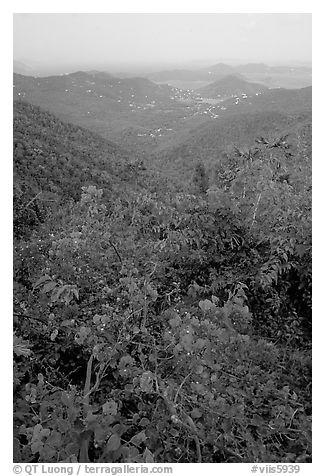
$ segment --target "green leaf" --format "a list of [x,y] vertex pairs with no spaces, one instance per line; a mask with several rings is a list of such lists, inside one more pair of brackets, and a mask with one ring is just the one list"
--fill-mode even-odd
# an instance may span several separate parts
[[106,448],[107,451],[115,451],[119,448],[121,444],[120,440],[120,436],[116,434],[112,434],[114,435],[111,435],[107,443]]
[[34,441],[36,442],[31,443],[31,452],[34,454],[42,450],[43,446],[44,446],[43,443],[39,440]]
[[87,428],[89,429],[92,424],[97,422],[98,420],[98,415],[94,415],[90,410],[87,414],[86,419],[85,419],[87,423]]
[[39,279],[34,285],[33,289],[35,290],[36,289],[42,284],[48,281],[52,281],[51,277],[47,275],[45,275],[40,278]]
[[153,301],[157,301],[156,300],[158,296],[158,293],[157,292],[154,288],[153,289],[149,283],[146,288],[147,293]]
[[254,415],[250,422],[251,425],[259,427],[260,426],[264,425],[265,421],[264,422],[263,418],[258,415]]
[[27,341],[25,341],[18,337],[14,334],[13,339],[13,352],[18,356],[22,356],[27,357],[33,352],[27,347],[31,344]]
[[44,294],[53,290],[57,285],[58,284],[53,281],[50,282],[44,285],[41,291],[42,294]]
[[50,429],[46,428],[44,430],[43,428],[40,432],[40,436],[41,438],[46,437],[48,437],[50,435],[51,431]]
[[153,380],[153,375],[151,371],[147,371],[142,374],[140,378],[140,386],[141,390],[147,393],[151,393],[152,392]]
[[201,365],[198,365],[195,370],[195,373],[198,374],[202,374],[202,373],[204,369],[205,368]]
[[62,439],[61,434],[57,431],[53,430],[47,440],[47,444],[53,447],[59,448],[62,443]]
[[79,299],[79,291],[76,286],[71,286],[71,294],[74,295],[77,300]]
[[189,352],[192,350],[193,344],[193,336],[190,334],[186,334],[181,337],[181,343],[185,350]]
[[212,295],[211,300],[212,298],[212,303],[216,305],[219,303],[219,298],[214,295]]
[[207,300],[200,301],[199,304],[200,309],[204,312],[208,312],[207,311],[216,309],[216,307],[214,303],[209,300],[205,299]]
[[177,314],[176,316],[169,320],[169,322],[170,326],[174,328],[175,327],[179,326],[181,323],[182,322],[180,317]]
[[71,407],[72,403],[72,399],[71,398],[67,393],[68,392],[62,391],[61,394],[61,400],[64,405],[68,407]]
[[61,287],[57,287],[52,291],[51,298],[51,302],[57,302],[61,294],[65,291],[66,287],[67,286],[59,286]]
[[142,418],[139,423],[139,426],[144,427],[148,426],[150,424],[150,420],[147,418]]
[[117,405],[115,401],[114,400],[110,400],[103,404],[102,409],[104,414],[109,415],[115,416],[117,413]]
[[56,328],[51,334],[50,338],[52,342],[53,341],[56,339],[56,338],[58,334],[58,330]]
[[194,418],[200,418],[202,415],[202,413],[198,408],[194,408],[191,412],[191,417]]
[[144,459],[146,463],[153,463],[155,462],[154,459],[153,455],[149,449],[147,448],[146,448],[143,454]]
[[225,418],[221,426],[225,433],[230,433],[232,429],[232,419],[230,418]]
[[101,316],[97,314],[94,316],[93,315],[93,320],[94,324],[98,325],[101,321]]
[[101,424],[97,424],[93,429],[94,433],[94,437],[97,443],[104,443],[108,436],[112,434],[111,427]]
[[138,446],[146,440],[147,438],[145,431],[142,431],[132,437],[130,441],[130,443],[135,444],[133,445]]
[[123,449],[125,453],[126,462],[134,462],[135,460],[135,458],[137,458],[139,454],[139,452],[137,448],[133,446],[128,447],[124,446]]
[[72,454],[70,455],[64,460],[59,461],[59,463],[77,463],[78,461],[78,460],[75,454]]

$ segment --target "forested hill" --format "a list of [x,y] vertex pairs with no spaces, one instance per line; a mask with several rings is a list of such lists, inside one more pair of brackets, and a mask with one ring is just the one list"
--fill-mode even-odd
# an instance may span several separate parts
[[240,98],[232,98],[224,101],[221,107],[225,107],[226,115],[231,114],[235,114],[255,112],[275,111],[288,114],[306,111],[312,112],[312,87],[304,87],[306,88],[294,89],[275,88],[266,90],[261,93],[257,93],[247,100],[243,100]]
[[21,180],[33,182],[39,186],[49,188],[69,195],[73,197],[77,195],[76,185],[85,180],[98,184],[103,183],[108,184],[119,183],[130,179],[129,170],[138,163],[136,154],[132,155],[117,145],[104,139],[86,129],[67,123],[63,122],[53,115],[33,105],[19,101],[14,101],[14,160],[17,176],[15,181],[16,185]]
[[[13,130],[14,146],[14,193],[15,205],[22,210],[25,216],[32,210],[53,202],[59,199],[79,199],[82,191],[81,187],[89,185],[104,187],[107,193],[113,190],[117,193],[122,193],[126,189],[134,188],[140,176],[143,172],[141,162],[136,154],[131,155],[120,147],[85,129],[63,122],[53,115],[33,105],[20,101],[14,101],[14,126]],[[24,208],[35,196],[39,197],[28,209]],[[19,213],[17,222],[23,218]]]
[[[14,99],[26,101],[49,111],[65,121],[84,127],[125,148],[145,154],[164,149],[190,137],[194,129],[206,122],[219,122],[223,117],[250,113],[270,111],[289,113],[311,110],[311,88],[293,90],[277,89],[257,89],[249,83],[233,76],[228,85],[221,81],[222,89],[210,98],[202,98],[198,92],[190,90],[182,90],[165,85],[157,85],[145,78],[116,78],[106,73],[81,71],[66,75],[37,78],[14,74]],[[227,96],[218,97],[222,92]]]
[[197,90],[198,93],[207,98],[213,98],[244,94],[247,95],[251,95],[262,92],[267,90],[266,86],[257,83],[253,83],[249,82],[242,78],[238,77],[234,75],[230,75],[216,81],[204,87]]
[[[261,136],[274,138],[284,134],[289,134],[289,141],[293,147],[302,129],[311,125],[311,112],[302,112],[298,114],[287,114],[280,112],[265,111],[227,116],[213,122],[208,122],[195,129],[178,144],[155,155],[151,158],[161,170],[166,170],[167,176],[173,170],[176,175],[181,176],[183,181],[186,177],[190,181],[196,163],[201,160],[210,172],[223,154],[236,147],[249,147],[254,145],[256,139]],[[311,132],[304,137],[305,142],[311,146]]]
[[172,95],[173,88],[166,85],[158,85],[145,78],[140,77],[124,78],[115,77],[108,73],[95,71],[80,71],[63,75],[45,77],[43,78],[20,75],[14,73],[13,79],[15,88],[14,93],[15,98],[21,98],[27,100],[32,100],[37,98],[45,104],[47,99],[49,103],[56,93],[66,93],[62,95],[68,103],[71,97],[82,96],[87,96],[87,92],[89,98],[106,99],[123,103],[128,102],[128,100],[139,103],[149,103],[153,100],[158,101],[159,99],[164,101]]
[[[186,106],[178,100],[185,100],[190,94],[165,85],[158,85],[145,78],[116,78],[106,73],[81,71],[66,75],[37,78],[15,74],[13,80],[14,99],[26,101],[43,108],[56,115],[62,120],[70,122],[93,131],[114,142],[118,141],[123,146],[128,145],[125,139],[125,132],[133,130],[138,141],[146,134],[154,136],[154,130],[173,126],[168,124],[177,122],[185,116]],[[131,143],[130,149],[135,150]]]

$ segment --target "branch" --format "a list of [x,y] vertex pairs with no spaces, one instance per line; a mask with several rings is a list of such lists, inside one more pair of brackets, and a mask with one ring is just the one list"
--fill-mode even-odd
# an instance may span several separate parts
[[196,427],[191,417],[184,411],[182,412],[186,422],[183,421],[177,414],[176,408],[175,404],[178,393],[180,391],[181,387],[186,380],[190,374],[188,374],[183,380],[177,392],[173,404],[168,397],[167,392],[164,392],[160,395],[164,401],[170,413],[172,422],[179,425],[187,430],[191,435],[195,442],[196,446],[197,458],[197,462],[200,463],[202,462],[202,458],[200,444],[198,436],[198,432]]
[[259,204],[259,203],[261,199],[262,192],[260,192],[258,197],[256,205],[254,210],[252,222],[250,228],[252,229],[253,226],[256,220],[256,215]]
[[39,198],[40,201],[49,202],[53,202],[58,203],[58,200],[53,199]]
[[183,380],[180,385],[176,393],[174,400],[174,405],[176,405],[177,398],[181,389],[187,378],[191,375],[192,371],[183,379]]
[[123,261],[118,251],[113,242],[110,241],[112,240],[108,240],[109,244],[111,245],[118,257],[121,263],[123,264]]
[[158,264],[159,263],[151,262],[154,264],[154,268],[153,269],[148,276],[148,279],[152,277],[152,276],[155,272],[157,268]]
[[13,312],[13,315],[18,317],[22,317],[22,318],[35,320],[41,322],[45,324],[48,324],[48,322],[44,319],[37,317],[26,315],[21,313]]
[[105,370],[106,365],[102,363],[97,373],[96,374],[96,381],[92,388],[85,394],[84,395],[84,399],[89,398],[89,397],[92,393],[96,391],[99,386],[102,375],[106,369]]
[[84,389],[84,414],[85,418],[89,409],[89,405],[90,385],[91,375],[93,359],[94,357],[92,353],[88,361],[87,368],[85,384]]
[[34,197],[30,200],[24,208],[25,209],[27,209],[29,205],[31,205],[42,193],[42,191],[40,192]]
[[189,427],[192,431],[192,436],[194,440],[196,445],[197,457],[197,463],[201,463],[202,462],[202,458],[200,445],[198,436],[197,435],[197,429],[192,419],[189,415],[186,414],[186,418],[189,425]]

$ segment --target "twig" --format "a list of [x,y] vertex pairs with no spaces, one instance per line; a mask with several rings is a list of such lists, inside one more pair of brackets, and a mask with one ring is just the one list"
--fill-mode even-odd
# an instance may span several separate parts
[[192,371],[183,379],[183,380],[180,385],[176,393],[174,400],[174,405],[176,405],[176,402],[180,391],[187,378],[191,375]]
[[200,463],[202,462],[202,458],[200,444],[199,439],[197,435],[197,429],[192,419],[189,415],[186,414],[186,418],[190,428],[191,429],[193,433],[192,436],[194,440],[196,445],[197,457],[197,462]]
[[40,201],[49,202],[53,202],[58,203],[58,200],[53,199],[39,198]]
[[30,200],[24,208],[24,210],[28,208],[28,206],[32,204],[42,193],[42,191],[40,192],[34,197]]
[[[84,417],[85,419],[90,409],[89,401],[90,389],[90,384],[93,361],[94,357],[92,353],[88,361],[87,368],[85,384],[84,389]],[[89,435],[82,439],[80,443],[79,452],[79,457],[78,459],[80,463],[85,463],[89,462],[88,450],[90,437]]]
[[89,409],[89,405],[90,385],[91,375],[93,359],[94,357],[92,353],[88,361],[87,368],[85,384],[84,389],[84,416],[86,417],[87,414]]
[[148,279],[154,274],[157,268],[158,264],[159,263],[154,263],[153,261],[154,266],[153,270],[151,272],[148,276]]
[[225,374],[229,376],[238,380],[239,380],[241,379],[237,376],[228,372],[224,371],[221,369],[220,371]]
[[256,219],[256,215],[259,204],[261,198],[262,192],[260,192],[258,197],[256,205],[254,210],[253,217],[251,225],[250,229],[251,228],[252,228],[254,224]]
[[[144,299],[143,314],[143,318],[141,324],[141,331],[146,333],[146,322],[148,310],[148,306],[147,297],[145,294]],[[146,281],[145,282],[146,284]]]
[[295,415],[300,409],[298,407],[293,413],[290,420],[289,428],[290,428],[293,421],[293,419]]
[[21,313],[13,312],[14,317],[15,316],[24,318],[29,319],[35,320],[41,322],[45,324],[48,324],[48,322],[44,319],[38,317],[27,315]]
[[242,197],[243,198],[247,197],[246,196],[246,188],[244,184]]
[[155,357],[155,372],[154,377],[155,379],[156,391],[159,395],[160,394],[159,383],[158,385],[157,369],[158,363],[157,348],[155,338],[152,336],[151,335],[154,344],[153,349],[154,349]]
[[123,264],[123,261],[117,249],[114,244],[111,240],[108,240],[109,244],[111,245],[118,257],[121,263]]
[[187,422],[186,424],[177,414],[175,406],[175,402],[179,391],[181,387],[190,374],[185,377],[179,388],[173,403],[168,398],[167,392],[164,392],[160,395],[163,399],[171,415],[171,419],[173,423],[177,424],[186,429],[190,432],[194,440],[196,445],[197,457],[197,462],[201,464],[202,458],[200,446],[197,429],[191,417],[184,412],[182,412]]
[[84,395],[84,399],[87,398],[89,398],[90,394],[91,394],[96,391],[100,383],[100,380],[107,366],[104,365],[106,364],[101,364],[99,371],[96,374],[96,381],[92,388],[88,391],[88,393]]
[[222,447],[222,451],[223,451],[229,454],[230,455],[240,459],[244,459],[242,458],[244,457],[239,454],[228,448],[224,447]]
[[200,446],[199,440],[197,436],[195,435],[193,435],[193,439],[194,439],[196,445],[197,457],[198,458],[197,462],[200,463],[202,462],[202,458]]

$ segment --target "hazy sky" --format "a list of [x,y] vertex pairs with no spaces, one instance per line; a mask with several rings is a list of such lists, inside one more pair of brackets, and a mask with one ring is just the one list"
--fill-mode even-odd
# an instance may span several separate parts
[[285,13],[260,13],[254,14],[238,13],[156,13],[66,14],[47,13],[25,14],[14,14],[14,59],[26,62],[38,62],[46,66],[114,64],[168,63],[183,64],[193,61],[211,62],[226,61],[257,61],[286,63],[305,62],[311,61],[311,14]]

